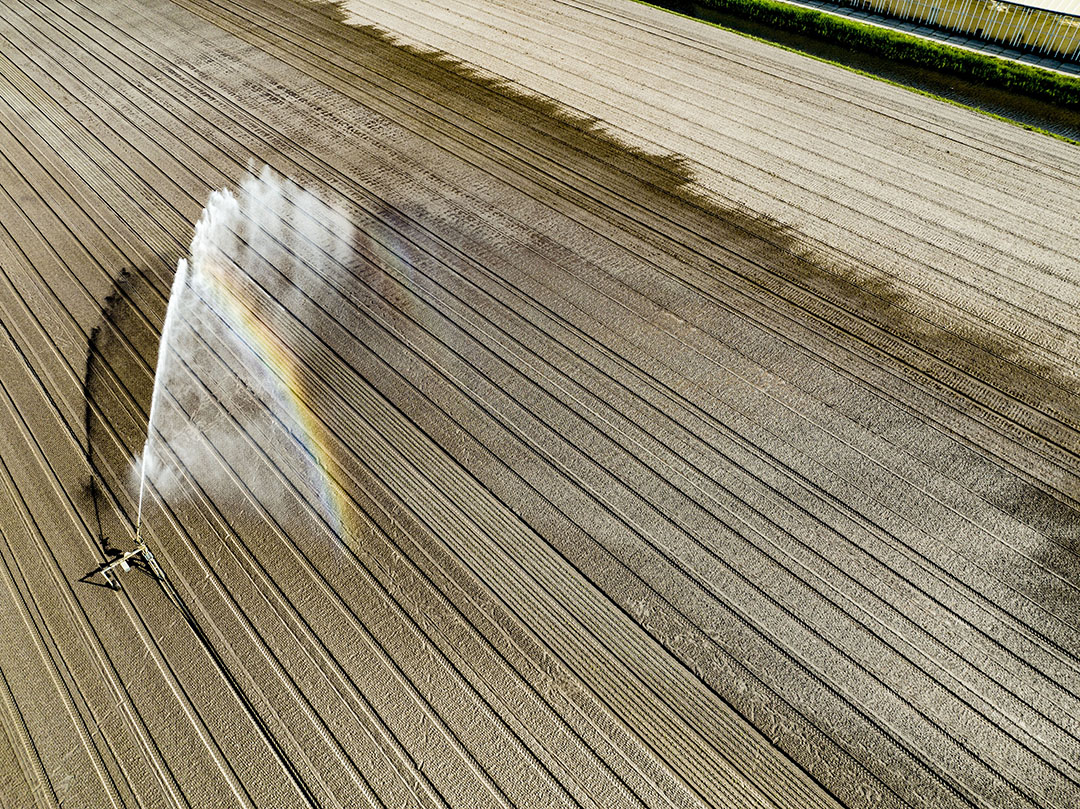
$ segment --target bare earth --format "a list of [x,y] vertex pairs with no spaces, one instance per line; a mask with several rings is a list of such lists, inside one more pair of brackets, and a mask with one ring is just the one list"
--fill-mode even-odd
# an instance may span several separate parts
[[[350,0],[343,9],[283,0],[233,6],[223,0],[1,0],[0,26],[0,805],[18,807],[803,807],[1074,807],[1080,804],[1080,149],[626,0]],[[288,303],[265,314],[282,352],[298,367],[293,411],[262,397],[236,353],[207,343],[177,368],[193,397],[173,405],[214,428],[163,449],[180,468],[170,486],[149,491],[141,530],[169,581],[131,570],[114,593],[92,571],[134,542],[137,493],[129,470],[144,441],[166,295],[210,190],[237,185],[264,164],[341,209],[352,224],[339,255],[291,276]],[[320,500],[300,435],[311,441],[337,494]]]

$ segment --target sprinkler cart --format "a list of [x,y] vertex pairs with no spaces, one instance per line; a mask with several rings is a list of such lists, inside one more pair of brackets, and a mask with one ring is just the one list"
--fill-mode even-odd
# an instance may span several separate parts
[[140,543],[133,549],[126,552],[119,557],[104,565],[100,571],[108,586],[115,590],[119,590],[120,586],[117,577],[117,569],[121,572],[126,572],[130,570],[135,557],[142,556],[153,575],[160,581],[165,581],[165,575],[153,554],[144,543]]

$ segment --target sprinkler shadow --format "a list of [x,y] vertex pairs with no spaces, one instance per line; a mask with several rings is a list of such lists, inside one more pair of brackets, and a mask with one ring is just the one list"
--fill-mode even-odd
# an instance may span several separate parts
[[[92,398],[91,392],[93,388],[92,378],[99,360],[97,344],[101,333],[101,326],[95,326],[91,332],[89,341],[86,368],[83,384],[83,393],[85,400],[84,411],[85,449],[89,475],[84,492],[92,507],[93,523],[96,527],[97,540],[103,554],[108,559],[119,555],[122,551],[112,545],[109,538],[105,533],[101,515],[102,507],[101,500],[103,496],[99,483],[100,473],[96,464],[93,437],[94,424]],[[106,303],[107,309],[111,302],[107,299]]]
[[[149,325],[138,306],[153,294],[147,279],[150,274],[126,267],[116,278],[113,289],[105,300],[100,321],[90,332],[83,382],[85,453],[89,475],[83,489],[85,513],[103,559],[108,562],[123,554],[126,539],[133,536],[133,518],[125,513],[124,504],[128,498],[128,471],[143,437],[149,390],[144,391],[145,379],[132,349],[154,338]],[[87,581],[97,570],[79,581]]]

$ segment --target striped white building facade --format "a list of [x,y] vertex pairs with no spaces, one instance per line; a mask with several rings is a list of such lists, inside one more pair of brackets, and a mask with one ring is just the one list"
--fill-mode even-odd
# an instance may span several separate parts
[[1080,0],[1040,0],[1030,3],[1001,0],[848,0],[850,5],[886,16],[894,17],[956,32],[970,37],[999,43],[1010,48],[1070,61],[1080,61]]

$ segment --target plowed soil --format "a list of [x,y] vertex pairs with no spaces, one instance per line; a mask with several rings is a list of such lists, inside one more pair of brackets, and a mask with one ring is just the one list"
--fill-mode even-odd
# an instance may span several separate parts
[[[223,0],[0,0],[0,803],[17,807],[336,807],[1073,807],[1080,804],[1080,152],[1074,146],[636,3],[608,0],[382,0],[333,6],[285,0],[233,5]],[[214,429],[162,448],[178,469],[171,484],[148,491],[140,532],[168,579],[138,564],[111,590],[95,570],[135,544],[137,493],[130,470],[144,443],[167,292],[210,191],[237,185],[264,165],[341,210],[355,230],[344,253],[298,276],[272,327],[299,374],[293,422],[249,385],[237,356],[208,344],[180,370]],[[297,434],[304,431],[336,493],[332,504],[316,492]]]

